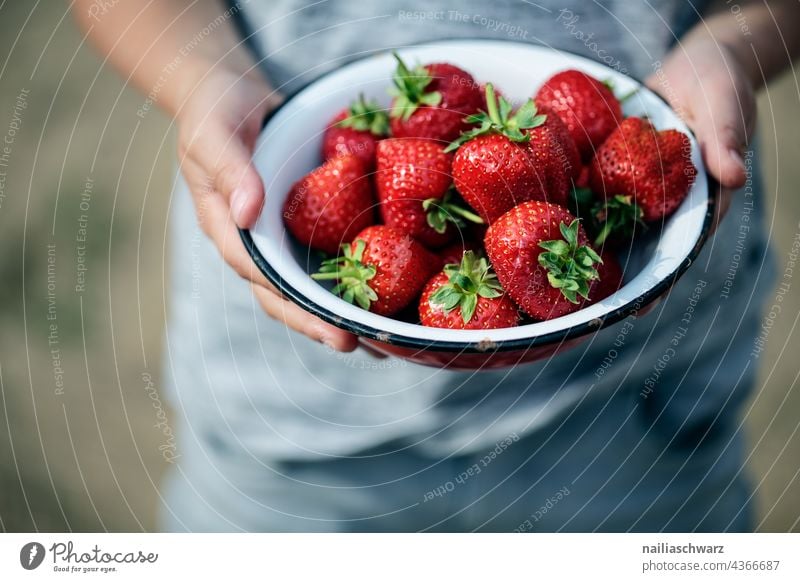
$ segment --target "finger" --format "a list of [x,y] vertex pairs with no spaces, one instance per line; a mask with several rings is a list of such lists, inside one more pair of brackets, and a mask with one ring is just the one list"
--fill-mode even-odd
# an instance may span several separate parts
[[244,132],[240,135],[221,124],[205,124],[203,132],[190,136],[188,144],[184,146],[188,159],[200,166],[212,178],[215,188],[229,204],[234,222],[241,228],[253,228],[262,207],[265,193],[263,183],[251,160],[252,147],[244,142]]
[[231,217],[230,209],[225,200],[218,192],[195,187],[190,183],[190,187],[194,196],[198,219],[201,229],[213,242],[219,251],[224,261],[229,265],[242,277],[263,287],[270,286],[269,282],[259,270],[244,246],[242,242],[235,224]]
[[[728,70],[720,70],[715,72],[700,83],[701,92],[690,99],[680,99],[672,92],[666,91],[664,96],[696,135],[706,169],[724,187],[734,189],[743,186],[746,180],[746,170],[742,153],[747,143],[749,132],[752,128],[754,105],[752,92],[747,86],[738,86]],[[645,83],[654,91],[661,92],[659,80],[655,77],[650,77]]]
[[358,348],[358,340],[356,336],[327,323],[305,311],[295,304],[280,297],[272,291],[254,285],[252,289],[262,308],[269,316],[283,323],[288,327],[296,331],[324,344],[334,350],[344,352],[350,352]]
[[730,189],[740,188],[746,183],[746,169],[742,153],[746,143],[747,138],[741,113],[733,103],[721,104],[715,111],[709,111],[707,115],[697,115],[694,129],[698,139],[704,162],[710,174],[716,178],[723,187]]

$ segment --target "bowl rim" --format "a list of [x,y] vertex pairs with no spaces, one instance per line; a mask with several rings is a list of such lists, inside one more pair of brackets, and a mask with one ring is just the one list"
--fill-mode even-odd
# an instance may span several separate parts
[[[285,281],[277,270],[270,265],[259,250],[249,229],[238,228],[240,237],[246,250],[260,271],[279,292],[306,311],[337,327],[361,337],[401,347],[425,350],[465,353],[479,353],[524,350],[562,342],[595,332],[614,324],[639,311],[666,293],[694,262],[710,235],[720,190],[719,183],[707,172],[708,193],[704,220],[698,238],[689,253],[671,273],[661,279],[649,289],[624,304],[596,318],[570,326],[564,329],[528,337],[504,340],[478,341],[463,341],[424,339],[387,331],[362,323],[346,319],[313,301]],[[305,89],[339,70],[335,69],[323,74],[301,87],[266,115],[262,124],[262,130],[275,115]],[[444,38],[433,41],[418,43],[403,48],[413,48],[455,41],[468,42],[463,39],[451,39]],[[573,51],[558,49],[559,52],[583,59],[588,58]],[[522,43],[509,39],[492,39],[492,41],[513,44],[537,44],[533,43]],[[627,77],[644,86],[643,82],[636,76],[626,73]],[[655,92],[650,92],[669,108],[667,101]],[[368,54],[352,62],[368,58]],[[694,132],[687,127],[688,131],[696,138]]]

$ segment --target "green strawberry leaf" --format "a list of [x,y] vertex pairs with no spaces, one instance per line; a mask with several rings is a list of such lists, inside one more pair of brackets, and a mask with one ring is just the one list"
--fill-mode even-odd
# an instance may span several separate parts
[[394,87],[390,88],[389,92],[395,99],[390,115],[394,118],[400,118],[406,122],[420,105],[437,106],[441,103],[442,97],[440,91],[426,91],[433,79],[424,66],[418,65],[410,69],[395,51],[394,56],[397,61],[397,67],[393,79]]
[[629,239],[633,236],[637,228],[646,229],[646,225],[642,219],[644,213],[631,196],[616,195],[605,202],[599,201],[595,204],[592,210],[592,215],[598,226],[598,232],[595,238],[595,245],[601,246],[611,236]]
[[487,82],[486,89],[486,97],[487,111],[468,116],[465,121],[471,124],[480,124],[479,127],[470,129],[464,132],[446,148],[447,152],[452,151],[469,141],[481,135],[490,134],[498,134],[506,136],[509,140],[520,143],[530,141],[530,136],[526,131],[542,125],[546,120],[546,115],[540,115],[533,100],[529,100],[524,104],[512,115],[513,107],[503,96],[497,97],[492,84]]
[[368,310],[372,302],[378,301],[378,297],[375,291],[369,286],[368,281],[376,276],[377,270],[374,265],[367,265],[363,263],[363,254],[366,247],[366,242],[359,238],[353,244],[343,244],[340,256],[323,261],[318,272],[310,276],[315,280],[336,280],[337,284],[330,291],[349,303],[356,304],[363,309]]
[[348,110],[348,116],[342,120],[338,122],[337,126],[354,129],[358,131],[368,131],[379,137],[383,137],[389,134],[389,117],[376,101],[366,101],[364,95],[360,94],[358,100],[352,103]]
[[477,294],[468,294],[463,297],[461,304],[461,309],[462,319],[464,323],[468,323],[472,318],[476,309],[477,305]]
[[479,298],[493,299],[502,295],[502,289],[496,275],[492,273],[485,258],[478,258],[473,251],[465,251],[460,264],[452,264],[445,267],[444,271],[448,276],[448,282],[431,295],[429,299],[431,304],[440,305],[447,313],[459,307],[463,322],[467,323],[473,318]]
[[568,226],[562,222],[559,227],[563,240],[557,239],[539,242],[539,246],[546,251],[539,254],[538,262],[546,271],[549,284],[554,288],[559,289],[564,297],[573,304],[579,302],[578,296],[588,299],[589,282],[598,279],[599,274],[593,265],[603,263],[601,258],[590,246],[578,244],[579,226],[580,221],[576,218]]
[[449,222],[459,227],[465,226],[465,220],[476,223],[482,224],[483,220],[476,214],[462,206],[459,201],[452,201],[452,188],[445,193],[444,198],[430,198],[423,201],[423,209],[426,213],[426,218],[428,225],[440,234],[445,232]]

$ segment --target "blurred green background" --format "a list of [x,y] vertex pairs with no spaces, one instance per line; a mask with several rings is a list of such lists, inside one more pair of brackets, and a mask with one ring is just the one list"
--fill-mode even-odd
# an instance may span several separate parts
[[[174,142],[169,120],[154,110],[137,117],[144,98],[130,89],[91,52],[66,13],[66,3],[0,2],[0,138],[11,135],[5,153],[0,143],[0,463],[0,531],[153,530],[159,480],[168,465],[158,448],[164,442],[153,401],[158,382],[161,336],[165,314],[164,291],[166,224],[171,186]],[[791,287],[763,354],[759,387],[745,413],[750,436],[749,467],[758,498],[760,531],[800,531],[800,403],[797,320],[800,315],[800,285]],[[760,93],[760,130],[770,235],[782,270],[800,219],[800,94],[796,78],[787,74]]]

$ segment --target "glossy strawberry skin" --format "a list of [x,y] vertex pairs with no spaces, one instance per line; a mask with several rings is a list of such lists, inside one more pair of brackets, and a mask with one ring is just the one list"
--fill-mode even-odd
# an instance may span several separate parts
[[603,142],[616,128],[622,120],[621,105],[610,89],[600,81],[583,72],[575,70],[569,70],[558,73],[546,81],[536,94],[535,101],[540,107],[550,109],[562,119],[576,144],[582,158],[588,161]]
[[351,241],[354,235],[374,222],[374,200],[371,186],[362,160],[353,155],[343,155],[328,161],[301,179],[293,185],[284,203],[283,210],[284,223],[291,234],[303,245],[335,255],[342,243]]
[[484,101],[479,85],[469,73],[453,65],[446,63],[432,63],[424,67],[432,78],[425,90],[429,92],[438,92],[443,96],[438,106],[420,105],[406,121],[399,117],[391,119],[391,131],[393,136],[399,138],[424,138],[446,143],[453,142],[466,127],[464,117],[476,112],[483,107]]
[[495,134],[481,135],[463,144],[456,152],[453,164],[453,175],[456,188],[465,200],[489,224],[516,205],[526,201],[539,200],[562,205],[566,205],[572,181],[580,171],[579,159],[576,148],[563,123],[555,115],[546,113],[547,119],[543,124],[528,131],[530,142],[513,142],[503,135]]
[[459,309],[454,309],[448,312],[440,305],[431,303],[430,298],[437,290],[448,283],[449,279],[447,273],[441,272],[430,279],[423,290],[419,304],[419,313],[421,325],[432,327],[454,329],[494,329],[518,326],[519,318],[519,311],[514,302],[505,295],[494,298],[478,297],[476,310],[469,322],[464,322]]
[[590,172],[590,182],[592,190],[602,197],[621,195],[632,196],[643,213],[643,220],[650,222],[661,220],[674,212],[685,198],[696,177],[697,171],[691,161],[691,145],[687,136],[676,130],[657,131],[649,121],[634,116],[625,119],[601,146],[592,162]]
[[348,117],[348,110],[343,110],[333,118],[323,134],[322,147],[322,156],[325,161],[341,155],[350,153],[358,157],[364,164],[367,171],[371,171],[375,164],[376,148],[380,138],[369,131],[362,131],[347,127],[336,125]]
[[385,224],[400,229],[432,249],[449,243],[458,229],[449,224],[444,233],[439,233],[428,224],[423,202],[430,198],[442,199],[452,183],[451,171],[452,155],[443,152],[443,146],[431,140],[419,139],[400,139],[394,138],[381,141],[378,146],[375,182],[382,220]]
[[581,169],[581,162],[578,150],[565,124],[556,114],[545,108],[540,108],[539,112],[547,116],[545,123],[528,131],[531,138],[529,142],[529,153],[540,180],[545,186],[544,191],[540,192],[538,196],[530,199],[543,200],[563,206],[567,204],[569,192],[574,180],[578,179]]
[[[560,239],[560,223],[570,224],[576,218],[566,209],[557,205],[539,201],[531,201],[517,206],[505,214],[490,226],[485,237],[486,252],[500,282],[508,295],[531,317],[538,320],[547,320],[562,316],[580,309],[582,303],[575,304],[567,300],[559,289],[552,287],[548,281],[547,272],[539,263],[539,255],[544,251],[538,244],[544,241]],[[580,227],[578,238],[580,245],[588,245],[588,238]]]
[[465,143],[456,151],[453,163],[453,177],[456,188],[468,204],[489,224],[519,203],[530,200],[531,196],[540,195],[543,188],[532,163],[527,144],[513,142],[503,135],[495,134],[487,134],[475,138]]
[[373,265],[376,269],[376,275],[367,282],[379,299],[371,304],[369,310],[377,314],[388,316],[397,313],[415,300],[437,265],[436,257],[407,234],[395,228],[382,225],[375,225],[367,228],[356,235],[353,240],[363,240],[366,244],[362,261],[366,265]]

